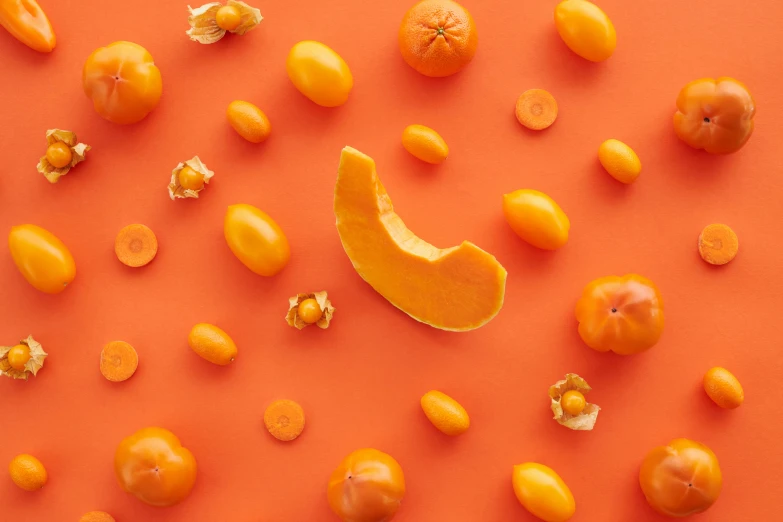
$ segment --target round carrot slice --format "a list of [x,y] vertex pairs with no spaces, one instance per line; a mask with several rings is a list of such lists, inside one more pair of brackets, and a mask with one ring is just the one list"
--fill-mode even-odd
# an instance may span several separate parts
[[729,263],[738,254],[738,238],[734,231],[726,225],[722,224],[711,224],[704,228],[699,236],[698,243],[698,250],[702,259],[708,263],[714,265],[723,265]]
[[516,103],[515,114],[520,124],[531,130],[542,130],[547,128],[555,122],[558,114],[558,108],[556,100],[548,91],[541,89],[531,89],[521,94]]
[[300,405],[294,401],[290,400],[278,400],[271,404],[266,410],[264,416],[264,421],[266,428],[272,436],[281,441],[291,441],[297,438],[301,434],[304,429],[305,421],[304,411]]
[[130,267],[139,267],[144,266],[151,262],[156,256],[158,248],[158,242],[156,237],[152,230],[146,226],[141,224],[132,224],[123,228],[118,234],[115,241],[115,252],[119,260],[124,264]]
[[114,382],[121,382],[130,378],[136,372],[138,365],[138,355],[134,348],[128,343],[121,341],[114,341],[107,344],[103,349],[101,353],[100,366],[100,370],[103,376],[108,380]]

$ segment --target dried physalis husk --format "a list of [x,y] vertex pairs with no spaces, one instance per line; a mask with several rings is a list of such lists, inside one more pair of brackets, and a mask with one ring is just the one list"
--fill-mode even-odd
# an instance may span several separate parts
[[554,419],[560,424],[572,430],[582,430],[587,431],[592,430],[596,422],[600,407],[594,404],[586,403],[585,407],[582,412],[577,415],[571,415],[562,408],[561,401],[562,397],[567,391],[574,390],[578,391],[585,395],[592,389],[584,379],[576,374],[570,373],[566,375],[564,380],[558,381],[549,388],[549,395],[551,399],[551,408],[554,415]]
[[[204,44],[209,44],[217,42],[225,36],[226,32],[242,35],[257,26],[263,19],[259,9],[254,8],[243,2],[234,0],[228,0],[226,6],[222,6],[219,2],[212,2],[195,9],[188,6],[190,14],[188,21],[191,27],[186,33],[192,40]],[[218,24],[218,13],[223,7],[234,10],[239,13],[240,19],[239,24],[233,28],[221,28]]]
[[86,152],[92,148],[84,143],[79,143],[76,134],[69,131],[57,129],[51,129],[46,132],[47,147],[57,143],[64,143],[70,149],[72,157],[70,163],[61,168],[57,168],[49,162],[46,155],[42,157],[37,165],[38,172],[43,174],[50,183],[57,183],[59,178],[67,174],[71,168],[75,167],[79,163],[85,160]]
[[[328,328],[335,310],[327,296],[327,292],[322,291],[313,293],[301,293],[294,296],[289,299],[289,309],[285,319],[288,324],[300,330],[312,324],[314,324],[323,329]],[[316,301],[321,312],[321,317],[315,322],[307,322],[299,315],[299,307],[301,303],[312,298]]]
[[22,370],[18,370],[12,367],[8,359],[8,354],[15,346],[0,346],[0,374],[16,379],[27,380],[31,374],[35,376],[42,367],[45,359],[48,355],[43,349],[40,343],[36,342],[31,335],[26,339],[22,340],[18,343],[28,347],[30,357]]
[[[214,172],[208,169],[197,155],[194,158],[178,164],[176,168],[172,171],[171,179],[168,188],[169,194],[172,200],[179,198],[199,198],[198,193],[204,189],[214,175]],[[180,182],[180,173],[185,167],[189,167],[203,176],[203,185],[197,189],[191,189],[183,187]]]

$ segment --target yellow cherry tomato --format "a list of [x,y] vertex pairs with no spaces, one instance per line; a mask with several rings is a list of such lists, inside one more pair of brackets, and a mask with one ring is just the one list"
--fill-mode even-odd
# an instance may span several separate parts
[[73,158],[72,152],[70,148],[66,143],[60,142],[56,142],[48,147],[45,155],[48,162],[55,168],[62,168],[70,164]]
[[18,371],[23,371],[27,362],[31,359],[29,346],[23,345],[22,343],[11,348],[7,354],[7,358],[8,362],[12,368]]
[[561,399],[561,406],[565,412],[571,415],[578,415],[583,411],[586,406],[586,400],[583,394],[577,390],[569,390],[564,393]]
[[326,107],[335,107],[344,104],[347,100],[353,86],[353,77],[347,64],[336,52],[324,44],[316,41],[302,41],[293,46],[288,56],[286,66],[289,77],[296,88],[304,95],[316,104]]
[[516,234],[526,242],[540,249],[553,250],[560,248],[567,243],[570,226],[569,219],[556,202],[547,195],[539,191],[528,189],[522,189],[504,195],[503,210],[507,221]]
[[586,0],[564,0],[556,6],[554,16],[555,24],[560,37],[571,50],[581,57],[594,62],[600,62],[609,58],[613,53],[616,47],[617,38],[615,29],[609,17],[596,5]]
[[224,233],[228,246],[237,258],[254,273],[264,276],[272,276],[283,270],[290,258],[290,249],[288,241],[282,230],[271,217],[259,209],[247,204],[236,204],[228,207],[224,222]]
[[35,288],[46,293],[55,294],[63,291],[68,284],[72,282],[75,276],[75,262],[69,250],[58,238],[48,231],[35,225],[27,224],[13,227],[10,232],[8,242],[12,257],[17,267],[25,279]]
[[520,503],[533,515],[546,522],[564,522],[570,519],[575,513],[575,500],[569,488],[558,474],[550,468],[544,465],[536,463],[525,463],[513,467],[512,483],[515,493]]
[[303,301],[298,305],[297,313],[302,320],[303,321],[308,324],[313,324],[318,322],[324,314],[316,299],[311,298]]

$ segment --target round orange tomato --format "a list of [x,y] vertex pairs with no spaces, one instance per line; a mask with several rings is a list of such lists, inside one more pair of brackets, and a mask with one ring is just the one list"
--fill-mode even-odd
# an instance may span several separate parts
[[194,486],[197,470],[195,458],[190,451],[182,446],[178,438],[171,432],[165,429],[156,427],[147,427],[122,440],[115,453],[115,473],[121,487],[127,492],[132,494],[141,501],[153,506],[166,507],[179,503],[187,497]]
[[718,499],[722,486],[722,475],[716,455],[706,446],[688,439],[676,439],[668,445],[655,448],[647,454],[642,464],[639,476],[640,485],[649,504],[659,513],[673,517],[683,517],[705,511]]
[[602,352],[612,351],[622,355],[634,354],[647,350],[657,343],[663,331],[664,325],[663,301],[657,288],[653,282],[639,275],[631,274],[620,277],[612,276],[596,279],[586,286],[576,306],[576,318],[579,323],[579,333],[582,339],[589,347]]
[[325,107],[334,107],[342,105],[346,102],[353,87],[353,76],[348,66],[341,56],[325,44],[315,41],[302,41],[293,46],[287,58],[286,66],[289,77],[296,88],[305,96],[318,105]]
[[35,225],[27,224],[12,227],[8,240],[9,248],[16,266],[27,281],[38,290],[47,293],[54,294],[62,292],[75,277],[75,262],[69,250],[58,238],[48,231]]
[[680,91],[676,101],[677,111],[674,116],[674,126],[677,136],[690,146],[714,154],[725,154],[735,152],[744,146],[749,139],[754,129],[755,102],[745,85],[732,78],[723,77],[716,79],[708,78],[696,80],[689,83]]
[[256,274],[264,276],[273,276],[282,270],[287,264],[290,258],[290,249],[288,241],[281,228],[269,215],[257,208],[247,204],[236,204],[228,207],[224,222],[224,235],[230,249],[243,264]]
[[328,484],[327,494],[330,507],[344,522],[388,522],[393,518],[399,508],[405,492],[405,483],[402,469],[395,459],[389,455],[374,449],[360,449],[347,456],[333,473]]
[[125,41],[120,41],[98,49],[89,56],[83,68],[83,86],[85,94],[92,99],[96,111],[104,118],[114,123],[129,124],[138,122],[157,106],[162,93],[162,83],[161,74],[149,52],[143,47],[137,44]]

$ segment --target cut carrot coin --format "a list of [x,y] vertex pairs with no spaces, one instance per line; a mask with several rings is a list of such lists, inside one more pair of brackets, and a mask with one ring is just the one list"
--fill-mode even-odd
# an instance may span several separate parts
[[119,260],[124,264],[130,267],[139,267],[144,266],[151,262],[155,257],[158,249],[158,241],[153,231],[144,225],[140,224],[132,224],[123,228],[118,234],[115,241],[115,252]]
[[532,89],[524,92],[518,99],[515,110],[515,114],[520,124],[531,130],[542,130],[547,128],[555,122],[558,114],[558,108],[556,100],[548,91],[541,89]]
[[728,263],[734,259],[738,252],[738,238],[734,231],[726,225],[722,224],[711,224],[703,229],[698,239],[698,251],[702,259],[708,263],[714,265],[723,265]]
[[266,428],[272,436],[281,441],[291,441],[297,438],[303,431],[305,424],[305,418],[303,409],[299,404],[291,400],[278,400],[271,404],[266,410],[264,416],[264,421]]
[[105,512],[96,511],[92,511],[83,515],[78,522],[115,522],[115,519],[109,514]]
[[130,378],[136,372],[138,365],[138,355],[135,349],[128,343],[121,341],[114,341],[107,344],[103,349],[101,353],[100,366],[100,370],[103,376],[110,381],[115,382],[121,382]]

